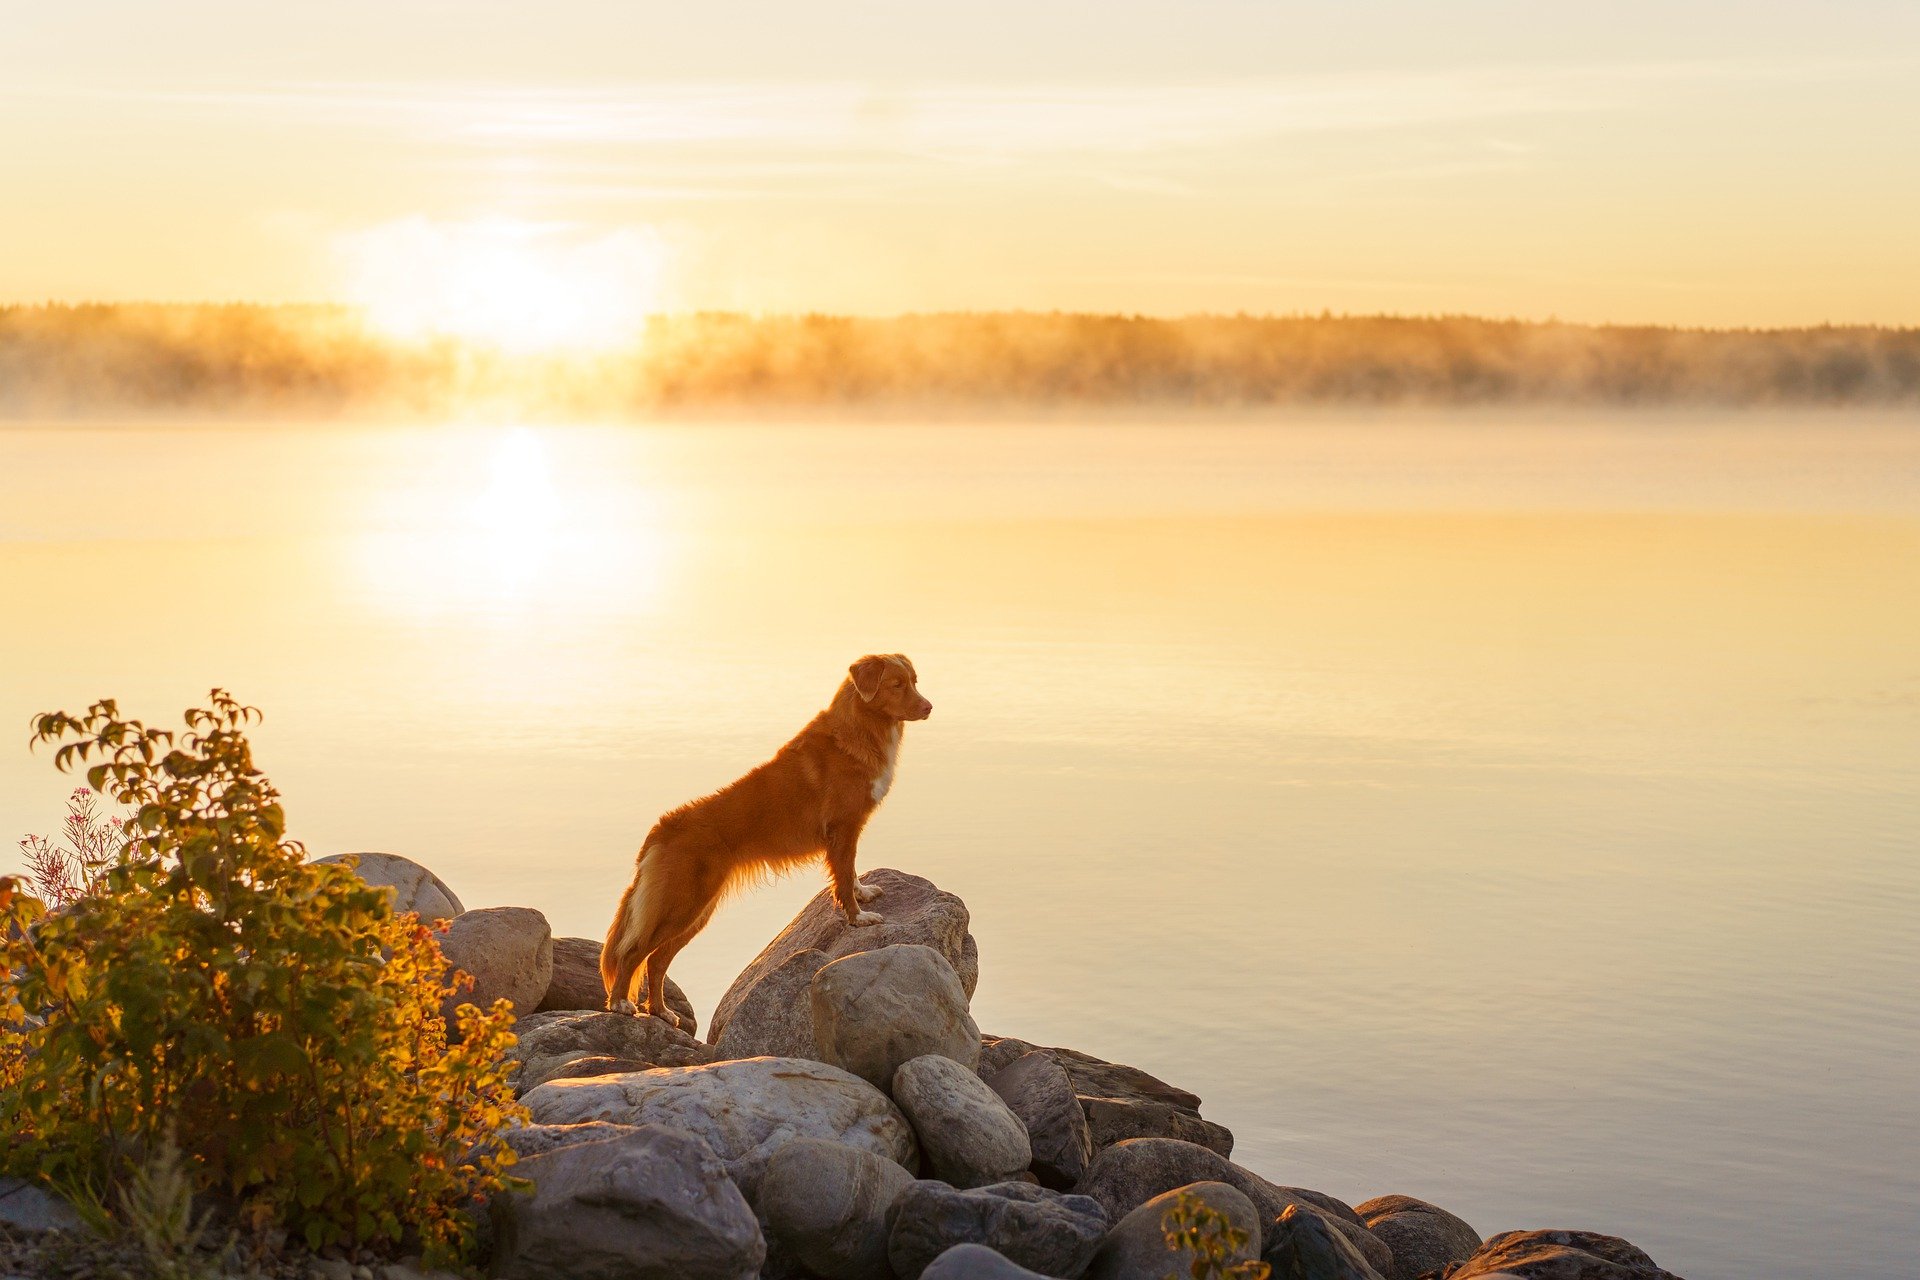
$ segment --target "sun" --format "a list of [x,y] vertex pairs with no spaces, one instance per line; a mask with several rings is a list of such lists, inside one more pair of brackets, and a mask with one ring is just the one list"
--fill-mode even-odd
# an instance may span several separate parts
[[588,233],[573,225],[491,217],[450,223],[412,216],[354,233],[340,242],[348,296],[363,308],[371,325],[401,341],[451,336],[517,353],[611,348],[633,342],[648,315],[659,309],[666,254],[658,234],[644,226]]

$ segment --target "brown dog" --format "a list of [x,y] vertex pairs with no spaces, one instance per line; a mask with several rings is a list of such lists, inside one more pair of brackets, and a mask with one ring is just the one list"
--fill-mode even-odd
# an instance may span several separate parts
[[[904,655],[868,655],[853,663],[829,706],[766,762],[723,789],[665,814],[649,833],[638,856],[634,878],[622,897],[599,960],[610,1011],[643,1013],[678,1025],[679,1019],[663,1002],[665,973],[674,956],[705,926],[728,890],[825,852],[835,903],[853,926],[879,924],[884,917],[861,908],[879,892],[857,882],[854,868],[859,834],[892,785],[904,721],[926,719],[933,708],[918,690],[915,668]],[[633,1000],[642,975],[647,994],[637,1011]]]

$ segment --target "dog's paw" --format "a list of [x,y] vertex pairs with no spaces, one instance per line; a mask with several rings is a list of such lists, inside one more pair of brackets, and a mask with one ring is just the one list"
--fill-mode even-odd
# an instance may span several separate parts
[[872,902],[881,896],[882,891],[879,886],[862,883],[856,883],[855,894],[857,901],[863,905]]
[[849,920],[850,925],[857,927],[864,927],[877,925],[884,922],[885,917],[879,913],[868,911],[860,911]]
[[608,1003],[608,1011],[617,1014],[635,1015],[638,1011],[635,1005],[631,1000],[622,999]]

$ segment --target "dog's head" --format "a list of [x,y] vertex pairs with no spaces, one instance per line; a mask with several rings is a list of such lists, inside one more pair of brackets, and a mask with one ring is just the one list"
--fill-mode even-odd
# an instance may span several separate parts
[[849,667],[849,678],[860,701],[873,710],[895,720],[924,720],[930,716],[932,705],[918,690],[916,672],[910,660],[903,654],[865,655]]

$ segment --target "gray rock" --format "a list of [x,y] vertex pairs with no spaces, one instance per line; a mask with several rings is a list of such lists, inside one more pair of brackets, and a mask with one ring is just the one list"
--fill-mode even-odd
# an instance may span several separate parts
[[323,864],[353,863],[352,869],[364,883],[392,889],[393,910],[397,913],[414,912],[425,922],[458,917],[465,911],[458,898],[449,887],[427,868],[401,855],[377,852],[361,852],[331,855],[313,860]]
[[498,907],[466,912],[451,920],[439,943],[448,964],[473,978],[471,990],[457,990],[447,999],[444,1010],[450,1032],[454,1031],[454,1009],[460,1004],[470,1002],[485,1010],[498,998],[510,999],[518,1015],[533,1013],[549,986],[553,969],[551,932],[545,917],[536,910],[520,907]]
[[936,1258],[921,1274],[921,1280],[1047,1280],[1040,1274],[1015,1264],[994,1250],[983,1245],[965,1243],[952,1246]]
[[824,952],[810,948],[796,953],[764,974],[734,1007],[722,1033],[711,1040],[721,1059],[761,1056],[793,1057],[824,1060],[814,1034],[810,986],[815,976],[830,960]]
[[940,1055],[925,1055],[901,1065],[893,1077],[891,1095],[914,1128],[923,1153],[935,1177],[959,1187],[978,1187],[1014,1179],[1031,1164],[1032,1154],[1026,1128],[997,1093],[968,1067]]
[[12,1177],[0,1177],[0,1224],[25,1232],[45,1232],[52,1231],[79,1232],[84,1230],[84,1222],[65,1199],[37,1185]]
[[590,1122],[570,1125],[527,1125],[501,1131],[500,1139],[522,1159],[544,1154],[562,1147],[610,1140],[636,1131],[636,1127],[604,1122]]
[[[607,1001],[599,966],[602,944],[594,939],[561,936],[553,941],[553,974],[546,993],[537,1006],[540,1012],[568,1010],[605,1010]],[[692,1004],[681,987],[670,977],[665,982],[664,992],[667,1006],[684,1018],[689,1034],[697,1034],[697,1019]]]
[[1389,1280],[1415,1280],[1424,1273],[1467,1260],[1481,1245],[1481,1236],[1462,1219],[1430,1203],[1402,1195],[1388,1195],[1367,1201],[1354,1207],[1370,1230],[1391,1248],[1394,1264],[1387,1274]]
[[892,1161],[842,1144],[816,1139],[795,1139],[774,1151],[762,1180],[759,1203],[771,1242],[779,1244],[812,1273],[833,1280],[893,1280],[887,1253],[888,1231],[887,1214],[895,1199],[916,1180],[911,1173]]
[[715,1050],[659,1019],[595,1011],[573,1010],[529,1014],[518,1021],[515,1028],[518,1041],[508,1055],[522,1064],[514,1085],[522,1093],[554,1079],[620,1073],[619,1063],[630,1063],[626,1071],[708,1064],[718,1058]]
[[1053,1055],[1073,1078],[1076,1093],[1084,1096],[1160,1103],[1198,1115],[1201,1105],[1199,1096],[1172,1085],[1138,1068],[1106,1061],[1072,1049],[1039,1046],[1013,1037],[983,1037],[981,1065],[982,1074],[991,1074],[1025,1054],[1038,1051]]
[[522,1099],[535,1123],[574,1124],[598,1120],[627,1124],[663,1124],[697,1135],[709,1145],[750,1201],[755,1201],[768,1160],[784,1144],[798,1137],[817,1137],[862,1149],[911,1169],[917,1167],[918,1150],[911,1128],[889,1098],[863,1080],[831,1065],[797,1059],[757,1058],[594,1078],[555,1080],[528,1091]]
[[1197,1182],[1212,1181],[1225,1182],[1245,1194],[1260,1212],[1266,1235],[1264,1243],[1270,1245],[1277,1220],[1290,1205],[1298,1205],[1329,1220],[1377,1271],[1391,1267],[1391,1251],[1368,1231],[1352,1208],[1325,1193],[1277,1185],[1233,1163],[1208,1148],[1174,1139],[1145,1138],[1122,1141],[1097,1153],[1086,1176],[1074,1190],[1099,1200],[1112,1218],[1119,1218],[1157,1195]]
[[1680,1280],[1673,1274],[1657,1266],[1647,1254],[1623,1239],[1592,1232],[1568,1230],[1511,1231],[1490,1237],[1448,1280],[1488,1280],[1495,1276],[1511,1276],[1526,1280]]
[[888,1255],[899,1280],[917,1280],[928,1266],[955,1243],[983,1244],[1014,1263],[1047,1276],[1070,1278],[1079,1276],[1099,1246],[1109,1221],[1098,1203],[1086,1197],[1060,1194],[1023,1181],[960,1190],[938,1181],[918,1181],[901,1193],[890,1210]]
[[931,1053],[954,1059],[970,1070],[977,1066],[980,1040],[959,980],[940,953],[926,946],[901,944],[847,956],[827,964],[814,976],[810,993],[814,1036],[824,1059],[886,1089],[901,1064]]
[[1234,1140],[1230,1131],[1191,1112],[1158,1101],[1082,1096],[1078,1099],[1088,1126],[1091,1144],[1096,1150],[1130,1138],[1155,1137],[1172,1138],[1205,1146],[1224,1157],[1231,1157]]
[[722,1162],[696,1136],[661,1126],[645,1126],[602,1141],[569,1144],[519,1162],[513,1173],[533,1181],[533,1193],[511,1196],[495,1268],[503,1280],[746,1280],[757,1275],[767,1253],[760,1229],[740,1190],[728,1179]]
[[715,1044],[752,988],[766,975],[802,950],[817,949],[832,959],[896,944],[923,944],[939,951],[953,968],[968,998],[976,987],[978,972],[977,945],[968,930],[969,916],[965,903],[924,879],[889,868],[876,868],[859,877],[862,883],[883,891],[868,907],[886,917],[879,926],[850,927],[826,890],[816,895],[738,977],[713,1011],[709,1038]]
[[986,1081],[1027,1129],[1032,1153],[1031,1169],[1043,1185],[1059,1190],[1069,1190],[1085,1173],[1094,1152],[1088,1115],[1074,1091],[1071,1078],[1055,1057],[1042,1051],[1023,1055],[990,1075]]
[[1288,1207],[1274,1224],[1261,1260],[1268,1262],[1273,1280],[1383,1280],[1382,1276],[1336,1226],[1337,1221],[1297,1203]]
[[1196,1254],[1188,1248],[1170,1249],[1165,1238],[1164,1219],[1182,1195],[1192,1196],[1227,1218],[1230,1227],[1245,1233],[1245,1243],[1228,1254],[1229,1263],[1252,1262],[1260,1257],[1263,1224],[1259,1212],[1243,1193],[1222,1182],[1202,1182],[1158,1195],[1126,1214],[1106,1235],[1087,1272],[1089,1280],[1162,1280],[1169,1275],[1187,1277]]

